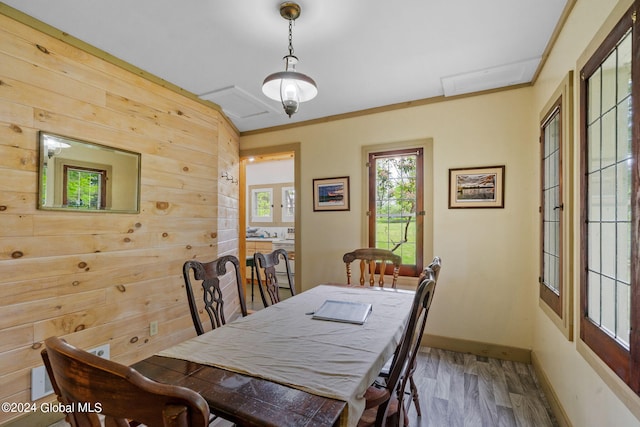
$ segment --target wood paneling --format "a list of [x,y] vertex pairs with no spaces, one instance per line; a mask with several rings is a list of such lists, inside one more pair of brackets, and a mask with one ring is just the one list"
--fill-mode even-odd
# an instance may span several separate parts
[[[212,260],[223,253],[238,254],[238,185],[221,177],[221,170],[238,177],[239,135],[216,108],[154,82],[9,17],[0,14],[0,296],[0,401],[29,402],[31,368],[41,365],[42,340],[55,334],[84,349],[110,343],[111,358],[127,365],[194,335],[180,268],[186,259]],[[37,210],[38,134],[41,130],[142,153],[140,214],[85,213]],[[229,318],[237,311],[238,297],[229,297]],[[158,321],[158,335],[149,336],[149,322]],[[0,413],[0,424],[20,414]],[[224,292],[235,292],[234,286],[225,286]]]

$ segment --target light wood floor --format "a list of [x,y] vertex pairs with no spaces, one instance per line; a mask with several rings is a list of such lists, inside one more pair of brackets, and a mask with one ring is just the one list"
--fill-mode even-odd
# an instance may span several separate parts
[[450,427],[551,427],[559,426],[540,387],[532,366],[528,364],[508,361],[436,349],[425,348],[419,355],[418,367],[414,376],[420,392],[422,416],[418,417],[413,403],[408,415],[411,426]]

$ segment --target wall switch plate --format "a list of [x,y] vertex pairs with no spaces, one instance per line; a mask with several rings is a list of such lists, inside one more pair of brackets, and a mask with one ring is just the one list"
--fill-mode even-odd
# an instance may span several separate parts
[[153,321],[151,322],[150,323],[150,336],[153,336],[157,334],[158,332],[158,321]]

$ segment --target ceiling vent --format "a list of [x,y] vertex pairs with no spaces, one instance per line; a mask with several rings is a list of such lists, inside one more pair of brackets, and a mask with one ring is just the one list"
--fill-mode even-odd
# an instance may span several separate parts
[[211,101],[215,103],[221,107],[226,115],[233,119],[246,119],[267,114],[278,114],[277,110],[254,97],[236,86],[232,86],[199,95],[200,99]]
[[451,96],[482,91],[524,83],[530,82],[541,59],[539,57],[519,62],[451,76],[443,77],[441,79],[443,90],[445,96]]

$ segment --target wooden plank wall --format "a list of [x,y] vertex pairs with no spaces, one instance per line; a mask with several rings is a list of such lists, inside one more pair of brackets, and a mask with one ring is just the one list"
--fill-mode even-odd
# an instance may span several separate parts
[[[190,258],[210,260],[222,253],[238,253],[238,186],[221,178],[220,168],[238,177],[239,136],[218,110],[175,92],[10,18],[0,14],[0,402],[30,402],[30,369],[41,364],[42,340],[55,334],[82,348],[91,348],[109,342],[112,359],[128,365],[195,334],[188,311],[181,271],[182,262]],[[85,213],[36,210],[38,161],[37,131],[42,130],[142,153],[141,214]],[[150,321],[159,321],[159,334],[149,336]],[[0,424],[18,414],[0,413]]]

